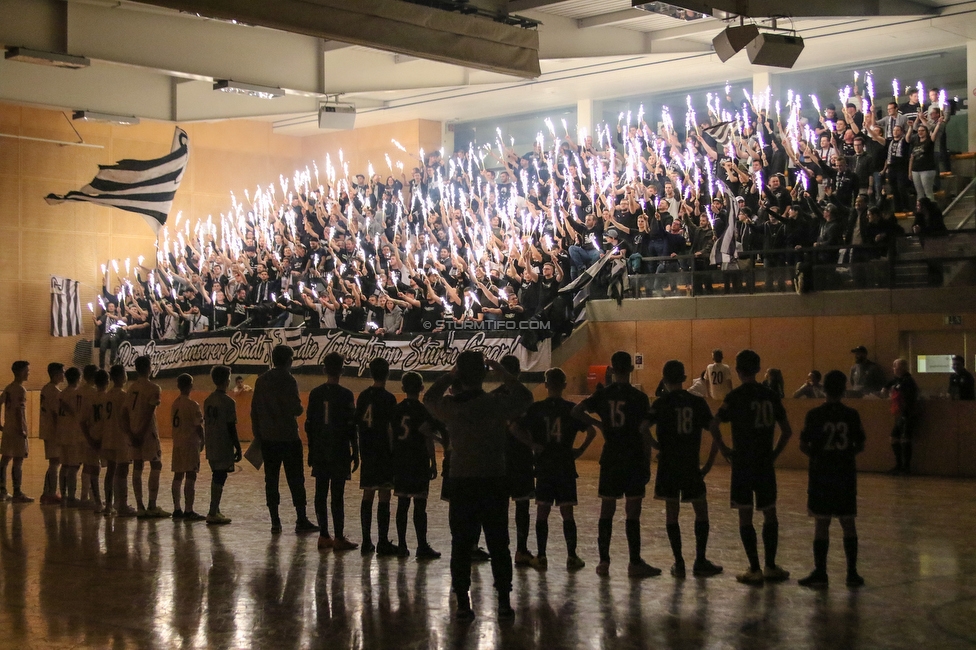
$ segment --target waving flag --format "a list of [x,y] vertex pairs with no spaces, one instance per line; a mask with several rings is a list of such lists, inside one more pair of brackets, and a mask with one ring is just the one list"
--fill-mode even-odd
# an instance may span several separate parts
[[710,263],[717,265],[724,271],[736,263],[735,229],[738,218],[739,208],[735,197],[724,182],[716,180],[716,185],[726,197],[729,208],[728,222],[720,240],[713,246],[710,255]]
[[703,133],[707,134],[711,137],[719,144],[723,146],[727,145],[731,141],[733,122],[722,122],[712,126],[702,129]]
[[91,182],[80,190],[61,195],[50,194],[44,199],[50,204],[58,204],[67,201],[82,201],[113,207],[140,214],[156,233],[166,222],[174,197],[183,177],[188,159],[188,135],[177,126],[174,136],[171,152],[163,157],[151,160],[122,160],[113,165],[99,165],[99,172]]

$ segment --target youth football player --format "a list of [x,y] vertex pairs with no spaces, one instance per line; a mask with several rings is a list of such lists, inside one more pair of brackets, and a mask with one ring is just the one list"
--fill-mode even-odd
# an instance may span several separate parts
[[[82,466],[81,501],[81,507],[99,512],[101,508],[98,485],[98,478],[100,471],[100,462],[98,450],[85,433],[84,425],[81,431],[83,436],[80,442]],[[85,420],[91,416],[97,392],[95,377],[99,367],[93,364],[87,364],[82,370],[82,382],[79,387],[79,392],[83,397],[81,409],[78,414],[79,422],[82,426]]]
[[[730,392],[712,420],[710,430],[723,455],[731,464],[731,507],[738,509],[741,540],[749,562],[749,570],[737,577],[738,582],[759,586],[765,581],[785,581],[790,573],[775,564],[778,542],[778,520],[776,510],[777,490],[774,463],[788,442],[792,432],[785,410],[777,394],[755,380],[762,364],[757,352],[747,349],[739,352],[736,357],[736,369],[741,385]],[[753,509],[762,511],[764,516],[762,532],[765,560],[765,569],[759,563],[757,538],[753,522]],[[723,441],[720,422],[731,422],[732,448],[728,447]],[[774,447],[774,436],[777,423],[780,428],[780,436]]]
[[815,569],[810,575],[797,581],[803,587],[824,587],[828,585],[827,562],[829,543],[829,530],[832,518],[838,518],[843,530],[843,545],[847,561],[847,586],[859,587],[865,583],[857,571],[858,538],[855,525],[857,492],[856,455],[864,450],[865,436],[858,411],[843,404],[841,400],[847,385],[847,379],[843,372],[834,370],[827,373],[823,385],[826,396],[826,402],[808,412],[800,439],[800,450],[809,456],[808,513],[816,519],[813,549]]
[[[630,377],[634,368],[630,354],[619,350],[611,358],[613,382],[584,400],[573,409],[572,416],[600,429],[605,441],[600,460],[599,495],[602,501],[598,529],[598,544],[600,560],[595,572],[601,576],[609,576],[612,525],[617,500],[624,498],[626,515],[625,527],[630,559],[627,575],[637,578],[653,577],[661,574],[661,570],[646,563],[641,556],[640,514],[647,483],[650,479],[650,465],[649,400],[646,394],[630,384]],[[589,416],[589,411],[598,414],[599,419]]]
[[124,367],[119,364],[111,366],[109,373],[113,386],[108,390],[109,402],[106,406],[110,424],[102,445],[102,455],[109,462],[106,474],[106,505],[113,502],[115,514],[121,517],[131,517],[137,514],[136,509],[128,505],[128,479],[132,458],[132,447],[130,438],[124,429],[122,414],[127,397],[124,387],[127,379]]
[[[379,556],[395,556],[398,548],[389,540],[390,504],[394,478],[390,432],[390,423],[397,404],[395,396],[385,389],[390,367],[388,361],[379,357],[370,360],[369,366],[373,384],[361,392],[357,400],[355,419],[358,431],[360,459],[360,488],[363,492],[361,506],[362,554],[367,555],[375,550]],[[378,491],[379,497],[377,512],[378,540],[375,547],[371,540],[371,530],[373,501]]]
[[[189,397],[194,383],[191,375],[183,373],[177,379],[177,384],[180,394],[174,401],[171,407],[172,438],[173,444],[171,472],[173,470],[172,492],[174,507],[172,517],[175,521],[181,519],[191,522],[204,520],[206,518],[194,511],[196,477],[200,469],[200,453],[204,445],[203,416],[199,404]],[[185,511],[181,506],[180,494],[181,488],[184,493],[185,503]]]
[[666,392],[651,405],[649,420],[656,425],[657,445],[660,450],[658,461],[658,471],[655,483],[655,498],[666,502],[666,530],[675,560],[670,573],[677,578],[684,578],[686,574],[679,520],[680,505],[682,501],[691,503],[695,513],[696,558],[693,567],[693,574],[698,577],[718,575],[724,569],[705,558],[710,527],[704,478],[710,470],[718,453],[718,446],[714,442],[704,466],[700,465],[700,453],[702,430],[708,427],[712,419],[712,414],[706,400],[683,389],[683,383],[687,379],[684,366],[680,361],[671,360],[664,364],[663,377]]
[[48,462],[48,467],[45,473],[44,485],[40,501],[41,505],[53,505],[60,504],[58,472],[60,463],[60,451],[57,445],[57,421],[60,395],[61,391],[59,386],[64,380],[64,366],[60,363],[49,363],[47,370],[50,381],[41,389],[40,400],[40,411],[39,436],[44,445],[45,458]]
[[[547,399],[531,404],[519,424],[535,442],[536,492],[537,517],[536,530],[538,553],[531,566],[539,570],[547,570],[547,547],[549,528],[548,521],[553,504],[560,509],[567,548],[567,570],[574,571],[584,568],[586,563],[577,555],[577,528],[574,516],[574,508],[577,504],[577,473],[575,463],[596,437],[596,429],[573,416],[572,411],[575,405],[562,397],[566,384],[566,375],[560,368],[551,368],[545,372],[545,385],[548,394]],[[587,435],[580,447],[575,447],[576,434],[585,430]]]
[[[320,530],[318,548],[324,550],[331,548],[336,552],[354,550],[358,546],[344,537],[344,496],[345,484],[351,477],[350,464],[354,473],[360,466],[358,442],[356,434],[355,403],[352,392],[339,384],[344,363],[342,355],[338,353],[331,353],[323,359],[323,367],[327,376],[327,381],[310,392],[305,427],[309,449],[309,464],[316,482],[315,508]],[[328,505],[330,489],[333,525],[335,537],[330,537],[328,531]]]
[[[506,454],[506,475],[511,498],[515,505],[516,547],[513,563],[517,566],[526,566],[531,564],[534,558],[527,546],[530,527],[530,504],[535,494],[535,472],[532,448],[527,443],[531,439],[520,440],[514,427],[516,422],[511,422],[507,439]],[[517,379],[521,372],[519,357],[506,354],[500,361],[503,368]],[[492,392],[505,395],[510,389],[503,384]]]
[[[151,368],[151,357],[141,356],[135,360],[135,369],[138,376],[127,392],[128,398],[123,408],[124,421],[127,425],[132,447],[133,466],[132,477],[133,492],[136,500],[138,516],[144,518],[169,518],[171,514],[158,507],[157,502],[162,465],[161,452],[157,421],[155,412],[161,401],[161,388],[150,380]],[[150,463],[150,472],[148,482],[148,509],[143,500],[142,479],[145,462]]]
[[396,524],[398,539],[398,556],[406,558],[409,554],[406,542],[407,524],[411,500],[414,507],[413,519],[417,542],[416,556],[418,560],[437,559],[442,556],[429,545],[427,537],[427,505],[430,481],[437,477],[437,469],[433,433],[433,418],[419,399],[423,389],[423,380],[417,372],[406,372],[401,379],[401,387],[406,396],[395,408],[389,430],[393,441],[393,457],[395,494],[397,498]]
[[712,355],[713,362],[706,367],[705,378],[709,396],[713,399],[718,400],[723,400],[733,387],[732,382],[732,372],[728,365],[723,362],[724,357],[722,349],[714,349]]
[[216,389],[208,396],[204,403],[205,442],[206,456],[212,472],[211,499],[209,510],[206,519],[208,525],[225,525],[231,523],[231,519],[222,514],[220,507],[223,491],[228,474],[234,471],[235,463],[240,461],[242,457],[241,447],[236,427],[236,403],[227,393],[230,381],[231,368],[225,366],[215,366],[211,371],[211,377]]
[[[91,500],[95,512],[104,514],[100,496],[98,479],[100,470],[101,454],[101,448],[109,423],[107,416],[109,399],[107,391],[109,380],[107,371],[96,369],[93,380],[95,389],[94,393],[90,393],[84,400],[84,411],[80,423],[85,443],[85,459],[86,473],[82,476],[90,481],[90,490]],[[90,466],[94,466],[94,470],[89,470]],[[110,508],[112,504],[108,503],[106,507]]]
[[61,473],[60,480],[62,492],[62,507],[78,508],[80,502],[76,499],[78,474],[83,459],[82,436],[78,416],[82,411],[83,396],[79,391],[79,383],[81,379],[81,371],[74,366],[65,370],[66,388],[59,394],[59,400],[56,438],[61,460]]
[[[23,461],[28,455],[28,431],[26,413],[27,393],[23,386],[29,377],[29,363],[25,361],[15,361],[12,366],[13,380],[0,394],[0,404],[4,412],[3,425],[0,429],[0,501],[12,500],[19,503],[33,503],[33,498],[26,496],[22,490],[22,475]],[[7,494],[6,483],[7,466],[12,463],[11,473],[13,492],[12,496]]]

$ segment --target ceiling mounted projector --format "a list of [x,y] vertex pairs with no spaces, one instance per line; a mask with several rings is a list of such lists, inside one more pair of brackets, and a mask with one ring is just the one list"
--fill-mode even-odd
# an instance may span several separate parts
[[348,130],[354,128],[356,117],[356,109],[354,105],[348,104],[325,104],[320,106],[318,120],[320,129],[337,130]]
[[792,68],[804,47],[803,39],[798,36],[769,33],[762,33],[747,45],[747,53],[751,64],[787,68]]
[[759,31],[757,26],[753,24],[748,25],[730,26],[725,29],[716,36],[712,42],[714,50],[723,63],[731,58],[759,36]]

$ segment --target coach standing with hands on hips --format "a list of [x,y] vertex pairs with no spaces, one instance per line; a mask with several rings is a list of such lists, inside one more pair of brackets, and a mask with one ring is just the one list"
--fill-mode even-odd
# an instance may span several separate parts
[[[509,493],[506,478],[507,423],[521,414],[533,401],[532,393],[496,361],[486,361],[480,351],[465,351],[459,355],[454,370],[438,379],[429,389],[424,400],[432,415],[446,424],[450,439],[451,461],[448,479],[451,486],[449,517],[452,540],[451,566],[452,588],[457,597],[457,618],[467,621],[474,617],[469,598],[472,549],[483,526],[498,598],[498,614],[499,618],[515,616],[510,601],[513,571],[508,526]],[[487,393],[482,389],[488,368],[497,372],[508,390],[503,393]],[[446,398],[445,392],[457,380],[461,391]]]

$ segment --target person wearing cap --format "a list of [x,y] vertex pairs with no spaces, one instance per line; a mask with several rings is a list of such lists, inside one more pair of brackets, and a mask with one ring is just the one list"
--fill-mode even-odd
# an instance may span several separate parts
[[885,385],[885,379],[883,371],[879,365],[867,358],[868,351],[862,344],[851,350],[855,357],[850,373],[850,397],[863,397],[867,395],[879,395]]
[[976,385],[973,374],[966,369],[964,356],[959,355],[952,355],[952,373],[949,380],[949,395],[952,400],[967,401],[971,401],[976,400]]

